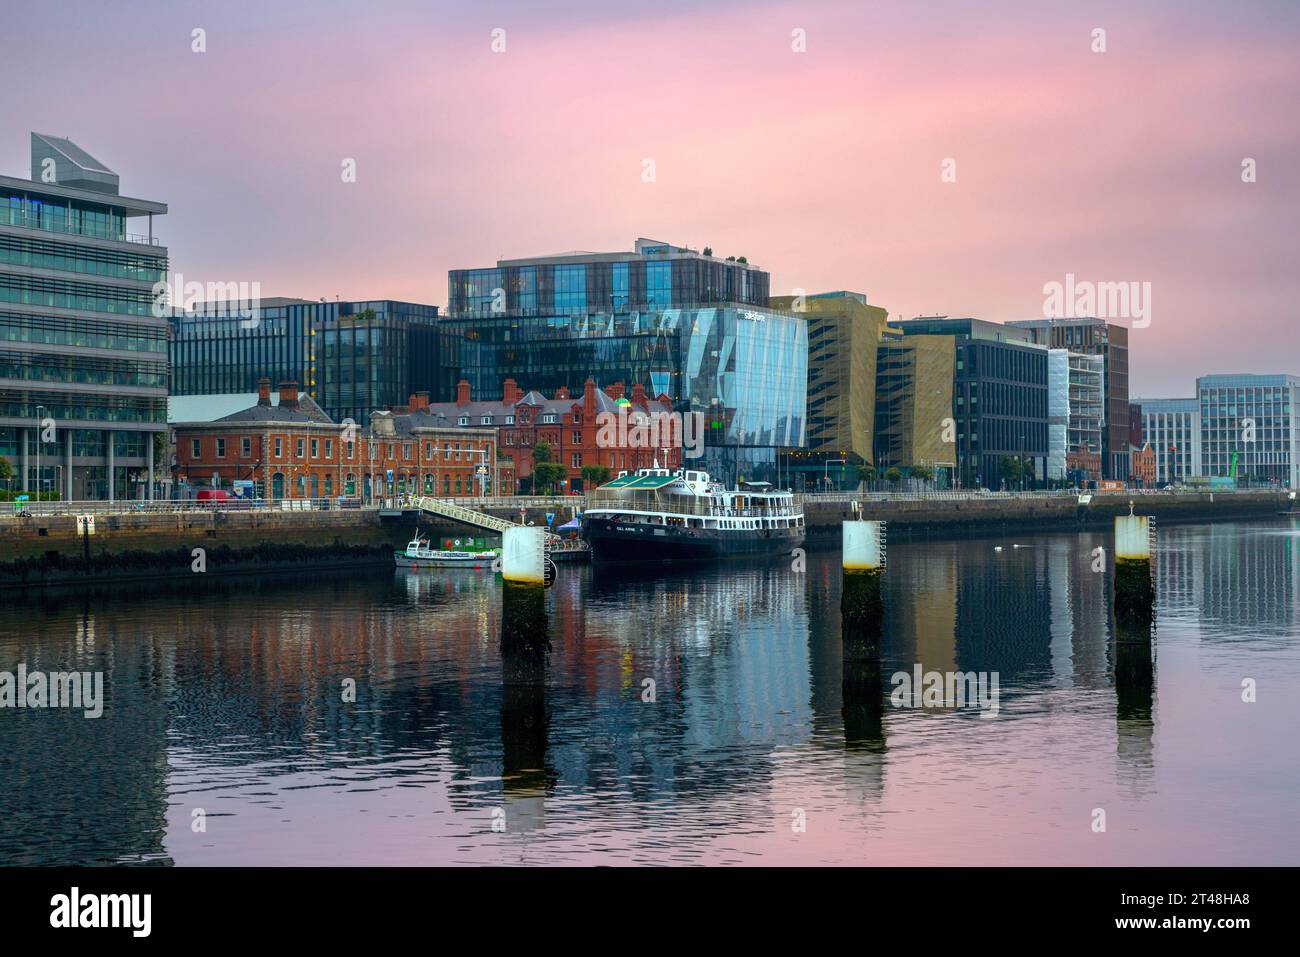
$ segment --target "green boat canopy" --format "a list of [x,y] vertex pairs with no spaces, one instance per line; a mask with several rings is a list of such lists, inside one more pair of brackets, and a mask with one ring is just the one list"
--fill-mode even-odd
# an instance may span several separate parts
[[613,480],[599,487],[599,491],[610,490],[656,490],[678,481],[678,476],[674,475],[666,476],[639,476],[631,474]]

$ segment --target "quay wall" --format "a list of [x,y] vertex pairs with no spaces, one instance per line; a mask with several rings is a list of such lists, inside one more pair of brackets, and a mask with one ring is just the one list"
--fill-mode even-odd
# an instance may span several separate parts
[[[95,516],[95,534],[86,540],[78,535],[75,515],[20,517],[0,514],[0,587],[76,582],[91,579],[178,577],[193,574],[193,548],[204,548],[207,574],[391,562],[392,551],[405,545],[415,528],[435,541],[473,536],[497,542],[495,533],[412,512],[382,516],[375,510],[289,511],[256,510],[167,513],[127,513]],[[1158,523],[1272,518],[1292,505],[1284,492],[1223,492],[1175,492],[1136,496],[1127,493],[1095,494],[1089,504],[1081,506],[1075,496],[946,498],[861,502],[862,517],[888,521],[890,538],[947,538],[1016,532],[1109,528],[1115,515],[1127,513],[1132,500],[1138,513],[1153,515]],[[840,522],[856,516],[850,500],[805,500],[809,547],[838,547]],[[557,526],[582,507],[581,499],[548,505],[493,505],[483,510],[502,518],[545,525],[547,511],[555,513]]]

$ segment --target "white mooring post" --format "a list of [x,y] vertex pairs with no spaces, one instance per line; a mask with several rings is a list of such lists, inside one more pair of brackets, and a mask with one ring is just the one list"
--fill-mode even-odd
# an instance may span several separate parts
[[883,606],[881,596],[881,576],[885,563],[885,522],[855,520],[842,522],[842,587],[841,602],[843,653],[846,660],[878,659],[883,619]]
[[1117,631],[1128,631],[1134,628],[1149,630],[1153,618],[1154,588],[1151,569],[1151,555],[1152,525],[1150,516],[1140,516],[1131,513],[1115,517],[1114,546],[1114,608]]

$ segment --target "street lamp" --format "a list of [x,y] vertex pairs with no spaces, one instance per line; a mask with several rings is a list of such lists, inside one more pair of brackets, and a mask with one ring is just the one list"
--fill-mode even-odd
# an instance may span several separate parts
[[42,415],[45,407],[42,405],[36,405],[36,470],[37,492],[36,501],[40,502],[43,489],[43,482],[41,478]]
[[830,483],[828,472],[828,468],[831,463],[847,464],[847,460],[843,458],[836,459],[828,459],[824,460],[824,485],[829,485]]

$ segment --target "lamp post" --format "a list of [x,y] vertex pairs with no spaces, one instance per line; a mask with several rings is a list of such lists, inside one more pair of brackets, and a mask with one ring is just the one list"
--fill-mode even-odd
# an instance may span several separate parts
[[44,405],[36,405],[36,474],[37,490],[36,501],[40,502],[43,488],[43,483],[41,475],[42,417],[42,413],[44,410]]
[[828,472],[828,468],[831,463],[847,464],[847,460],[843,458],[839,458],[835,459],[828,459],[824,460],[824,485],[829,485],[830,483]]

